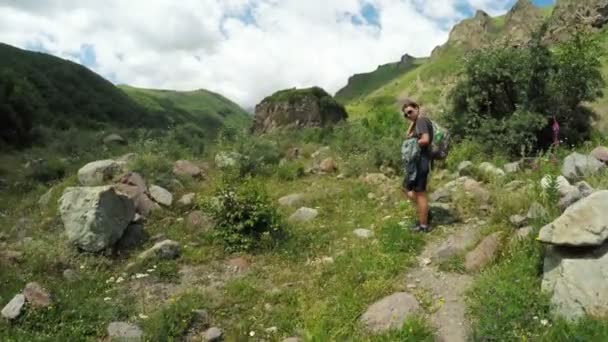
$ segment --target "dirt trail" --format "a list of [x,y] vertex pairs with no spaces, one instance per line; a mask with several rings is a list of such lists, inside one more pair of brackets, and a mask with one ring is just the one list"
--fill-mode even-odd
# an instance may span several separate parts
[[418,258],[419,266],[409,272],[405,278],[409,288],[413,288],[413,292],[424,298],[432,303],[428,311],[429,319],[436,332],[437,341],[446,342],[467,342],[470,334],[470,325],[466,317],[465,293],[472,284],[475,277],[470,275],[452,272],[440,271],[437,264],[436,257],[439,251],[454,250],[461,254],[472,244],[476,242],[478,236],[480,223],[470,223],[445,227],[448,231],[446,235],[429,243]]

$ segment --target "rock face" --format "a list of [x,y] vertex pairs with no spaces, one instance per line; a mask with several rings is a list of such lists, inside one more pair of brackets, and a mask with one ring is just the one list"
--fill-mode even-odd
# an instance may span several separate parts
[[288,220],[290,222],[307,222],[312,220],[318,216],[318,212],[316,209],[308,208],[303,207],[303,208],[298,209],[295,213],[290,216]]
[[485,11],[478,10],[473,18],[467,19],[454,26],[449,36],[449,42],[469,48],[475,49],[480,47],[488,41],[490,33],[494,32],[495,29],[492,23],[492,19]]
[[113,322],[108,325],[107,331],[110,341],[123,342],[136,342],[143,341],[143,332],[141,328],[136,325],[124,322]]
[[567,179],[572,180],[576,180],[583,177],[590,176],[595,174],[601,169],[605,166],[604,164],[593,157],[585,155],[578,153],[572,153],[565,159],[562,168],[562,173]]
[[1,313],[2,317],[7,319],[12,320],[16,318],[20,315],[23,308],[25,304],[25,296],[22,294],[18,294],[2,309]]
[[278,92],[266,98],[259,104],[255,107],[255,115],[252,130],[256,133],[265,133],[281,127],[323,127],[347,119],[347,114],[343,106],[338,103],[326,92],[322,89],[317,87],[306,89],[289,89]]
[[476,272],[480,270],[491,262],[496,256],[499,250],[502,235],[501,232],[497,232],[483,239],[476,248],[467,254],[465,258],[465,269],[469,272]]
[[135,207],[133,203],[127,196],[117,193],[112,186],[103,186],[101,187],[79,187],[67,188],[60,199],[59,208],[62,220],[70,242],[82,249],[89,252],[98,252],[114,244],[122,235],[124,231],[135,216]]
[[603,246],[587,250],[575,250],[571,248],[554,246],[547,249],[544,265],[544,273],[542,283],[542,289],[552,294],[552,302],[555,306],[557,314],[570,319],[575,319],[588,315],[601,317],[608,314],[608,282],[606,278],[608,271],[608,243]]
[[121,165],[117,162],[113,160],[100,160],[87,164],[81,168],[78,172],[78,178],[81,185],[86,186],[99,186],[104,184],[108,181],[112,179],[120,169]]
[[588,0],[584,1],[576,0],[561,0],[556,3],[555,8],[549,22],[547,38],[556,41],[561,41],[569,38],[575,30],[577,26],[585,26],[596,29],[603,27],[608,21],[608,1],[604,0]]
[[557,219],[540,230],[539,236],[539,240],[543,242],[557,245],[572,246],[597,246],[603,244],[608,238],[608,191],[598,191],[590,196],[581,200],[570,207]]
[[540,26],[544,22],[544,17],[541,9],[532,4],[530,0],[518,0],[517,2],[507,14],[505,18],[505,23],[504,30],[510,41],[516,44],[522,44],[526,43],[531,39],[532,35]]
[[407,293],[399,292],[384,298],[373,304],[369,307],[365,313],[361,316],[360,321],[366,329],[374,333],[381,333],[389,330],[402,328],[401,327],[409,317],[419,311],[420,307],[418,302],[415,297]]

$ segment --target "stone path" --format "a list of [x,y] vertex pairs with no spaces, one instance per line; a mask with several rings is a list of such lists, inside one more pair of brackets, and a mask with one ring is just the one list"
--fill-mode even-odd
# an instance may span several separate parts
[[465,293],[472,284],[474,279],[472,275],[440,271],[438,267],[439,261],[443,258],[463,253],[478,241],[479,235],[480,222],[471,222],[447,227],[448,234],[429,243],[425,249],[418,258],[419,266],[409,272],[406,276],[406,281],[411,292],[415,293],[425,301],[433,301],[428,310],[429,321],[436,330],[436,340],[443,342],[463,342],[468,340],[470,326],[466,316]]

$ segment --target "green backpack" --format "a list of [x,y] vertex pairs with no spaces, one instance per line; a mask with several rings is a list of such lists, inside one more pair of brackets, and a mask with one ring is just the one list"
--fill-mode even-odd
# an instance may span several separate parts
[[450,145],[450,135],[448,131],[433,121],[431,120],[433,128],[433,140],[431,148],[431,157],[436,160],[442,160],[446,159],[449,153]]

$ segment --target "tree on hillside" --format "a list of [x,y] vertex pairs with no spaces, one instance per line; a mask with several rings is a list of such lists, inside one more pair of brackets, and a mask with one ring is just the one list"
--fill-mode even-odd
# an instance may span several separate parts
[[6,68],[0,71],[0,140],[10,145],[15,145],[22,146],[30,143],[32,123],[37,111],[41,109],[40,100],[31,84],[25,79],[19,77],[14,73]]
[[592,36],[582,33],[578,34],[574,38],[551,49],[542,42],[542,29],[526,47],[500,46],[490,47],[475,51],[466,59],[463,76],[451,94],[452,114],[446,117],[446,122],[456,138],[480,140],[490,149],[498,147],[512,154],[519,154],[524,150],[528,152],[548,148],[551,143],[550,124],[555,116],[561,126],[561,137],[569,143],[577,143],[588,137],[591,130],[592,112],[581,104],[586,101],[591,101],[601,96],[601,89],[604,84],[600,70],[599,46]]

